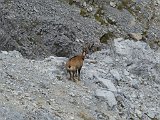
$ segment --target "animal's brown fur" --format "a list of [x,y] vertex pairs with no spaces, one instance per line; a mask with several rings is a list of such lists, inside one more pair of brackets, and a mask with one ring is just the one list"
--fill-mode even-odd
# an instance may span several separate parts
[[70,79],[76,81],[77,79],[75,79],[77,73],[78,71],[78,80],[80,81],[80,72],[83,65],[83,63],[86,53],[86,49],[84,49],[82,53],[79,55],[73,57],[69,59],[66,63],[66,67],[67,71],[69,74],[70,75]]

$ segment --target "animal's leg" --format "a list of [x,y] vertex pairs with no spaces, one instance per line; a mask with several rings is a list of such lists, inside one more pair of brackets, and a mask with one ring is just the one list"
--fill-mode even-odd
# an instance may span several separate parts
[[80,78],[80,73],[81,69],[82,68],[78,69],[78,80],[81,81]]
[[78,75],[77,71],[78,72],[76,69],[75,76],[76,78]]
[[78,83],[76,82],[78,81],[75,77],[75,75],[77,71],[73,71],[73,76],[74,82]]
[[73,79],[72,78],[72,76],[71,71],[68,71],[69,75],[69,80]]

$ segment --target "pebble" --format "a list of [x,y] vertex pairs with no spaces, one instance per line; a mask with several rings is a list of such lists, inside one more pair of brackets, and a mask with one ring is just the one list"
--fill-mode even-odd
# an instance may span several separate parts
[[116,7],[116,3],[111,1],[110,4],[110,6],[115,7]]

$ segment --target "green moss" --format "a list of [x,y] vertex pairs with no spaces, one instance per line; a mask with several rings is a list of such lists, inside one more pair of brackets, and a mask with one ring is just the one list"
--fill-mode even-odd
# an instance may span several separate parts
[[28,39],[30,42],[31,43],[36,45],[40,45],[41,47],[41,40],[40,36],[36,35],[32,35],[34,36],[29,36]]
[[96,20],[97,21],[101,23],[101,25],[108,25],[108,21],[104,18],[104,13],[102,8],[100,7],[99,7],[94,15],[94,17]]
[[100,16],[104,16],[103,8],[101,7],[99,7],[96,12],[95,14],[99,15]]
[[36,42],[34,38],[30,36],[29,38],[28,36],[28,40],[33,43],[35,44]]
[[[129,11],[132,15],[135,15],[135,11],[132,7],[131,4],[134,2],[131,0],[122,0],[121,3],[117,4],[117,9],[121,10],[125,9]],[[140,7],[136,8],[139,9],[139,8]]]
[[40,22],[36,20],[32,21],[28,21],[22,20],[21,23],[21,28],[27,30],[25,31],[30,31],[34,28],[37,27],[38,24],[39,26]]
[[156,39],[158,40],[151,40],[148,42],[147,42],[150,47],[153,48],[156,46],[160,47],[160,39]]
[[68,2],[71,6],[72,5],[75,3],[73,0],[69,0]]
[[85,8],[82,8],[80,11],[80,15],[84,17],[88,17],[89,15],[89,14]]
[[93,52],[100,51],[102,49],[99,47],[94,47],[93,50]]
[[21,41],[22,40],[16,39],[16,43],[17,41],[18,45],[23,46],[23,45]]
[[133,15],[135,15],[135,11],[129,7],[126,9]]
[[114,37],[115,37],[114,33],[112,32],[107,32],[109,33],[105,33],[100,39],[100,42],[103,43],[108,44],[109,40]]
[[111,20],[113,19],[108,18],[107,20],[109,24],[110,23],[112,25],[116,25],[116,21]]
[[82,112],[81,112],[77,115],[84,120],[94,120],[94,119],[90,117],[91,116],[86,113]]
[[143,31],[142,34],[144,36],[148,35],[147,34],[147,31]]
[[96,15],[94,15],[95,19],[99,22],[102,24],[100,25],[108,25],[108,22],[100,16]]
[[33,28],[34,28],[41,23],[37,20],[35,20],[31,22],[30,26]]
[[160,39],[156,39],[158,40],[154,40],[154,43],[159,46],[160,46]]
[[87,13],[86,9],[82,8],[80,11],[80,15],[84,17],[88,16],[87,15]]
[[12,0],[4,0],[4,4],[10,4]]
[[132,0],[122,0],[122,2],[123,6],[127,6],[132,3]]
[[122,10],[124,9],[123,3],[122,5],[121,3],[117,5],[117,9]]
[[141,11],[141,7],[139,6],[135,6],[135,10],[140,11]]

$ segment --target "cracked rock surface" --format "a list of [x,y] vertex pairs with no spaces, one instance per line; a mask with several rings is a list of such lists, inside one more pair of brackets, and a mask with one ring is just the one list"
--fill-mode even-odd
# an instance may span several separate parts
[[81,81],[77,83],[68,80],[66,71],[64,67],[64,62],[68,59],[64,57],[57,57],[51,56],[42,60],[32,60],[24,58],[18,51],[1,51],[0,56],[0,119],[25,120],[31,119],[48,120],[125,120],[129,119],[140,120],[147,120],[160,119],[160,67],[160,53],[153,51],[146,43],[139,41],[136,42],[128,39],[119,38],[114,40],[110,48],[95,52],[85,59],[81,74]]

